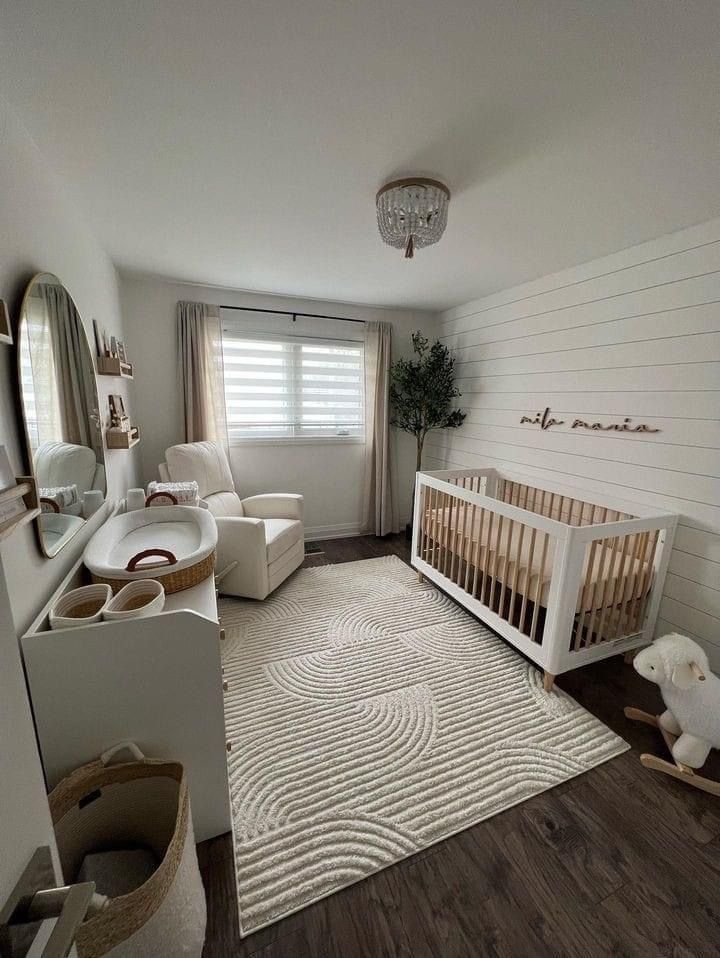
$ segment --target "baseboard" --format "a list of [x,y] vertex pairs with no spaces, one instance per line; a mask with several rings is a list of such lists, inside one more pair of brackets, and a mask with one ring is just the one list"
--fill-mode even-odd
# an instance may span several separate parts
[[351,537],[359,536],[363,534],[359,523],[348,523],[344,524],[310,527],[305,528],[304,536],[306,541]]
[[[350,537],[355,537],[368,534],[363,532],[360,523],[348,523],[324,526],[305,527],[304,537],[306,541],[310,541]],[[403,519],[400,525],[401,532],[404,531],[407,520]]]

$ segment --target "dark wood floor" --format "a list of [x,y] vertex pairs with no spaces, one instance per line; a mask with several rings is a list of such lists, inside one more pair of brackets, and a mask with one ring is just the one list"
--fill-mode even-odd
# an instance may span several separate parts
[[[452,958],[456,956],[507,956],[529,958],[544,956],[715,956],[720,954],[720,803],[717,799],[639,766],[640,751],[664,752],[655,730],[627,722],[622,710],[629,703],[656,713],[661,705],[658,690],[617,657],[561,676],[557,684],[632,744],[632,750],[588,773],[494,817],[243,940],[239,938],[230,836],[222,836],[198,847],[208,903],[208,928],[205,954],[209,958],[241,958],[252,955],[268,958]],[[324,542],[325,555],[308,557],[306,566],[347,561],[394,553],[407,561],[408,548],[402,537],[379,540],[368,537]],[[718,756],[709,772],[720,778]]]

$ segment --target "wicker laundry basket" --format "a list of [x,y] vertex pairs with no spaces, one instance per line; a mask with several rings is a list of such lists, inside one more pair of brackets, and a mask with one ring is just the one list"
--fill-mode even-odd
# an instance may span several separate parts
[[[79,958],[98,958],[109,954],[115,958],[160,958],[164,956],[201,956],[206,928],[206,902],[196,854],[188,788],[182,764],[145,759],[133,743],[122,743],[95,761],[76,770],[58,784],[48,797],[65,881],[73,882],[87,853],[139,845],[152,850],[159,864],[151,876],[133,892],[111,899],[104,910],[82,923],[75,940]],[[112,764],[108,761],[122,748],[129,748],[136,757],[135,761]]]

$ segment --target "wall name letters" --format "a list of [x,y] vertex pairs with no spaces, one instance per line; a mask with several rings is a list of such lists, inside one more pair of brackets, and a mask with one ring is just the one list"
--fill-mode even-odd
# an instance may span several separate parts
[[[625,417],[621,423],[612,423],[606,424],[599,422],[589,422],[582,419],[574,419],[570,425],[570,429],[587,429],[593,431],[608,431],[638,433],[659,433],[660,429],[651,427],[646,424],[633,425],[631,417]],[[547,430],[554,426],[560,426],[566,424],[565,420],[556,419],[551,414],[550,408],[546,407],[543,412],[538,412],[535,416],[523,415],[520,420],[521,424],[537,425],[543,430]]]

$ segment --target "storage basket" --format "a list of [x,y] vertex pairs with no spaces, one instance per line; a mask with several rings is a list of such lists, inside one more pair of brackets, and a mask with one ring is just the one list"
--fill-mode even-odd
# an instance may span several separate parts
[[[68,883],[74,880],[87,853],[133,846],[150,848],[159,862],[157,869],[141,886],[128,894],[110,899],[107,908],[82,923],[75,938],[79,958],[96,958],[110,954],[114,958],[158,958],[162,956],[201,956],[206,928],[206,903],[196,853],[187,782],[182,764],[145,759],[133,743],[121,743],[97,760],[74,771],[51,791],[49,801],[64,877]],[[121,748],[130,748],[139,760],[112,765],[106,763]]]
[[110,621],[120,621],[132,618],[143,617],[156,614],[163,610],[165,599],[165,595],[162,583],[154,579],[143,579],[130,582],[120,589],[109,602],[103,611],[103,619]]
[[[193,565],[173,572],[162,573],[164,569],[173,567],[169,565],[140,567],[144,578],[156,580],[162,584],[166,594],[170,594],[190,588],[200,583],[213,574],[215,563],[215,551]],[[102,577],[91,573],[93,582],[109,585],[115,594],[128,583],[128,579]]]
[[59,629],[75,627],[100,621],[103,613],[111,598],[111,591],[106,584],[95,584],[77,588],[65,593],[55,604],[49,612],[49,621],[52,629]]

